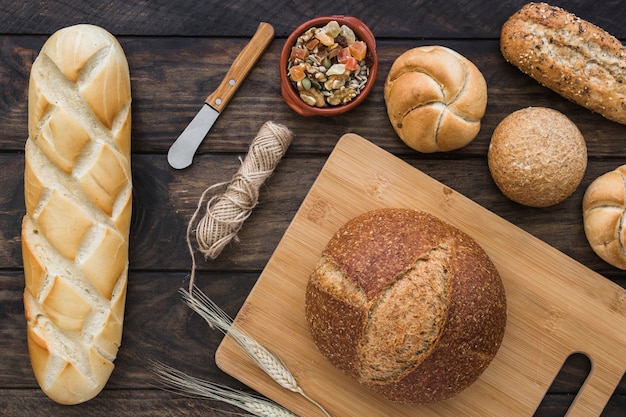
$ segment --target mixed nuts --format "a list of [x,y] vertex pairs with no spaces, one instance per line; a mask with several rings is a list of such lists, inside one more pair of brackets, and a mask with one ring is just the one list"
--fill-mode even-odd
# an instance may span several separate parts
[[372,63],[372,57],[365,42],[358,39],[352,29],[333,20],[328,23],[323,27],[311,27],[298,37],[295,44],[292,48],[287,67],[289,79],[303,101],[311,106],[318,107],[336,106],[348,103],[356,97],[364,87],[368,80]]

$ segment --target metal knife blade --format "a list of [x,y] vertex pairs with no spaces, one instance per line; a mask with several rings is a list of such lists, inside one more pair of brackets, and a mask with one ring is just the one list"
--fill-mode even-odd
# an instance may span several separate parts
[[274,38],[274,29],[270,24],[262,22],[251,39],[235,59],[218,88],[205,99],[205,104],[171,146],[167,156],[168,162],[174,169],[183,169],[191,165],[196,151],[223,110],[235,93],[244,79]]
[[171,146],[167,156],[168,162],[174,169],[183,169],[191,165],[195,153],[207,134],[220,114],[220,113],[205,103],[203,106],[184,130],[179,137]]

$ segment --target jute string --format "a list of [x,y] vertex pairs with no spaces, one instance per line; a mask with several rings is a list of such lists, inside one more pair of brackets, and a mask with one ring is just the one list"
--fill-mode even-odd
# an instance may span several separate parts
[[[237,234],[258,202],[259,190],[264,181],[271,175],[288,148],[292,139],[292,133],[283,125],[268,121],[261,128],[251,144],[247,154],[238,171],[229,182],[218,183],[211,186],[202,193],[197,207],[188,225],[187,232],[187,244],[192,257],[192,267],[190,285],[191,290],[195,278],[196,262],[192,242],[192,235],[197,221],[195,229],[195,239],[198,245],[198,249],[206,258],[216,259],[227,244],[232,240],[238,241]],[[204,216],[197,220],[204,207]]]

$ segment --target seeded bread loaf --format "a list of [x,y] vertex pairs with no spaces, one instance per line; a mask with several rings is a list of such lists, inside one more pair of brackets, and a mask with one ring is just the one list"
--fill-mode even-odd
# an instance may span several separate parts
[[336,367],[389,400],[406,403],[428,403],[450,398],[474,382],[493,359],[502,341],[506,323],[506,300],[503,284],[493,263],[481,247],[467,234],[429,214],[412,210],[390,208],[370,211],[354,218],[341,227],[328,243],[306,287],[305,306],[306,317],[316,346]]
[[506,60],[540,83],[572,101],[615,122],[626,124],[626,84],[624,79],[626,75],[626,49],[619,40],[602,29],[560,8],[543,3],[529,3],[509,18],[502,28],[500,41],[501,51]]
[[115,38],[103,29],[89,25],[78,25],[59,30],[46,41],[31,69],[29,90],[28,137],[26,142],[24,180],[26,213],[22,225],[22,246],[25,280],[24,302],[29,352],[35,377],[44,392],[54,401],[64,404],[75,404],[89,400],[99,393],[109,378],[121,341],[128,272],[128,243],[132,197],[130,157],[131,101],[129,69],[123,50]]

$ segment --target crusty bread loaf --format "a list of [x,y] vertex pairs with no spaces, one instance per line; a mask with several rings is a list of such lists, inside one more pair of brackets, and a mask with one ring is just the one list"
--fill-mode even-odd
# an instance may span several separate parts
[[127,281],[129,232],[132,200],[130,156],[131,100],[129,69],[123,50],[115,38],[103,29],[92,25],[78,25],[59,30],[47,40],[31,69],[29,90],[28,137],[26,144],[24,181],[26,214],[22,226],[22,246],[25,280],[24,300],[29,351],[35,376],[43,391],[53,400],[63,404],[76,404],[90,399],[99,393],[110,376],[121,340]]
[[588,187],[583,198],[583,210],[584,230],[589,243],[596,254],[608,263],[618,268],[626,270],[626,229],[624,225],[626,221],[626,165],[622,165],[614,170],[604,174],[595,179]]
[[626,50],[619,40],[602,29],[560,8],[543,3],[529,3],[509,18],[501,30],[501,52],[506,60],[543,85],[572,101],[615,122],[626,124],[626,84],[623,79],[626,72]]
[[451,151],[467,145],[477,136],[486,109],[487,97],[487,87],[483,76],[476,66],[466,58],[451,49],[441,46],[424,46],[411,49],[400,55],[392,65],[385,83],[384,94],[388,116],[394,129],[400,138],[410,147],[420,152],[429,153],[440,151]]
[[587,150],[584,138],[575,124],[566,116],[556,110],[543,107],[530,107],[512,112],[500,122],[493,132],[488,152],[488,165],[493,179],[504,195],[517,203],[532,207],[548,207],[562,202],[576,190],[583,178],[587,165]]
[[349,221],[331,238],[307,284],[305,296],[305,313],[315,345],[336,367],[390,400],[405,403],[427,403],[447,399],[472,384],[487,367],[500,347],[506,324],[506,301],[504,287],[496,268],[486,253],[469,235],[429,214],[403,208],[388,208],[366,212]]

